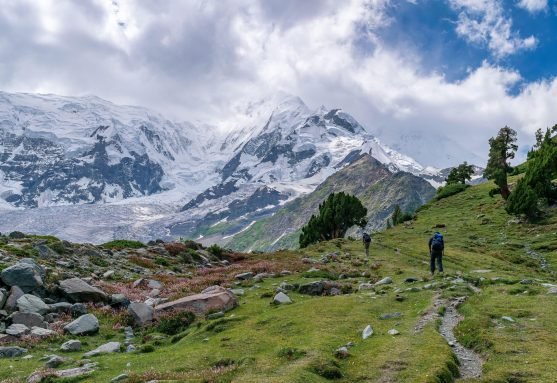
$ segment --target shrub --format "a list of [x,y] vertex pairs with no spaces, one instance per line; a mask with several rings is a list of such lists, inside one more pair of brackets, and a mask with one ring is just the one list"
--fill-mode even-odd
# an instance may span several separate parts
[[200,250],[204,247],[201,244],[196,242],[192,240],[184,240],[183,243],[187,248],[194,250]]
[[185,244],[176,242],[171,242],[173,243],[168,243],[164,245],[164,248],[168,251],[170,255],[174,256],[178,256],[180,253],[185,252],[188,248]]
[[518,180],[516,187],[510,195],[507,201],[505,208],[509,214],[520,215],[525,215],[530,221],[537,217],[539,212],[538,207],[538,198],[533,189],[529,186],[524,178]]
[[61,255],[65,254],[67,251],[66,247],[64,245],[61,241],[54,241],[50,243],[49,242],[48,247],[57,253]]
[[114,240],[109,242],[108,242],[101,245],[102,247],[110,249],[118,249],[131,248],[135,249],[147,247],[142,242],[130,240]]
[[166,259],[161,257],[157,257],[155,260],[155,263],[159,265],[167,267],[170,266],[170,262]]
[[219,258],[223,256],[225,251],[225,250],[216,244],[214,244],[207,248],[207,249],[210,253]]
[[443,187],[441,187],[437,190],[437,194],[435,198],[436,200],[440,200],[447,197],[457,194],[465,190],[469,187],[469,185],[457,183],[458,184],[449,184]]
[[9,238],[12,239],[22,239],[26,237],[26,235],[22,232],[18,231],[14,231],[10,233],[9,234]]
[[190,325],[195,320],[195,316],[192,312],[188,311],[183,311],[181,312],[172,314],[168,316],[161,318],[156,328],[160,332],[169,335],[175,335],[180,333],[187,329]]
[[139,350],[139,352],[144,353],[148,353],[153,352],[155,351],[155,347],[153,345],[147,344],[149,345],[143,345]]
[[135,264],[141,267],[152,269],[152,268],[156,268],[156,266],[152,260],[145,258],[137,256],[131,256],[127,259],[132,263]]

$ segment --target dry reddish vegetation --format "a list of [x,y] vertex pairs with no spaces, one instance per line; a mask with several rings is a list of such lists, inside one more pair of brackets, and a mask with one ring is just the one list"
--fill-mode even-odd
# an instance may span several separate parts
[[178,242],[174,242],[172,243],[168,243],[164,244],[164,248],[168,251],[171,256],[176,256],[187,250],[188,248],[185,244]]
[[153,269],[157,267],[153,261],[147,258],[137,256],[133,255],[128,258],[129,261],[141,267],[147,268],[149,269]]

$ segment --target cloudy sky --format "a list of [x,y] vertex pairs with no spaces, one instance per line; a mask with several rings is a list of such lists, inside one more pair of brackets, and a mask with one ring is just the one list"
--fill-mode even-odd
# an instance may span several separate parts
[[0,89],[5,91],[52,93],[67,95],[94,94],[115,102],[147,106],[176,119],[213,122],[233,119],[240,105],[280,91],[300,96],[311,107],[341,107],[351,113],[371,131],[394,143],[399,135],[446,136],[482,156],[487,149],[487,139],[507,124],[518,131],[522,152],[532,143],[534,130],[557,124],[557,0],[211,0],[156,1],[106,0],[0,0]]

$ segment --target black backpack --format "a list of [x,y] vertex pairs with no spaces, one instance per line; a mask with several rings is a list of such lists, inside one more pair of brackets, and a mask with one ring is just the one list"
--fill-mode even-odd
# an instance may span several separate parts
[[431,245],[432,250],[439,251],[443,250],[444,248],[444,243],[442,234],[436,233],[432,239],[432,247]]
[[365,233],[364,232],[363,237],[364,242],[369,243],[371,242],[371,238],[369,234]]

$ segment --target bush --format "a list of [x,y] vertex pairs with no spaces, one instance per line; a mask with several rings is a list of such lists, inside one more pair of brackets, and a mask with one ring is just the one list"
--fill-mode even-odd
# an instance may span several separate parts
[[219,258],[223,256],[225,251],[225,250],[216,244],[214,244],[207,248],[207,249],[210,253]]
[[164,245],[164,248],[168,251],[171,256],[177,256],[182,253],[186,251],[188,248],[185,244],[176,242],[171,242],[173,243],[168,243]]
[[538,198],[533,189],[529,186],[524,178],[522,178],[517,183],[515,188],[508,198],[505,208],[508,213],[520,216],[521,215],[525,215],[530,220],[534,219],[539,214],[538,205]]
[[12,239],[22,239],[26,237],[26,235],[22,232],[18,231],[14,231],[10,233],[9,234],[9,238]]
[[163,333],[167,335],[175,335],[180,333],[187,329],[195,320],[195,316],[192,312],[188,311],[183,311],[178,313],[161,318],[156,328],[158,332]]
[[166,259],[161,257],[157,257],[155,260],[155,263],[162,266],[166,267],[170,266],[170,262]]
[[148,353],[153,352],[155,351],[155,347],[152,345],[143,345],[139,350],[139,352],[144,353]]
[[152,260],[145,258],[137,256],[130,256],[128,259],[130,263],[132,263],[144,268],[148,268],[150,269],[157,268],[155,264]]
[[290,361],[299,359],[303,357],[307,354],[306,351],[301,350],[294,348],[283,348],[279,350],[278,355],[280,357],[285,358]]
[[141,242],[137,241],[129,240],[114,240],[109,242],[108,242],[101,245],[102,247],[110,249],[119,249],[130,248],[134,249],[143,248],[147,246]]
[[447,197],[457,194],[465,190],[469,187],[469,185],[463,184],[457,183],[459,184],[449,184],[443,187],[441,187],[437,190],[437,194],[435,198],[436,200],[440,200]]

